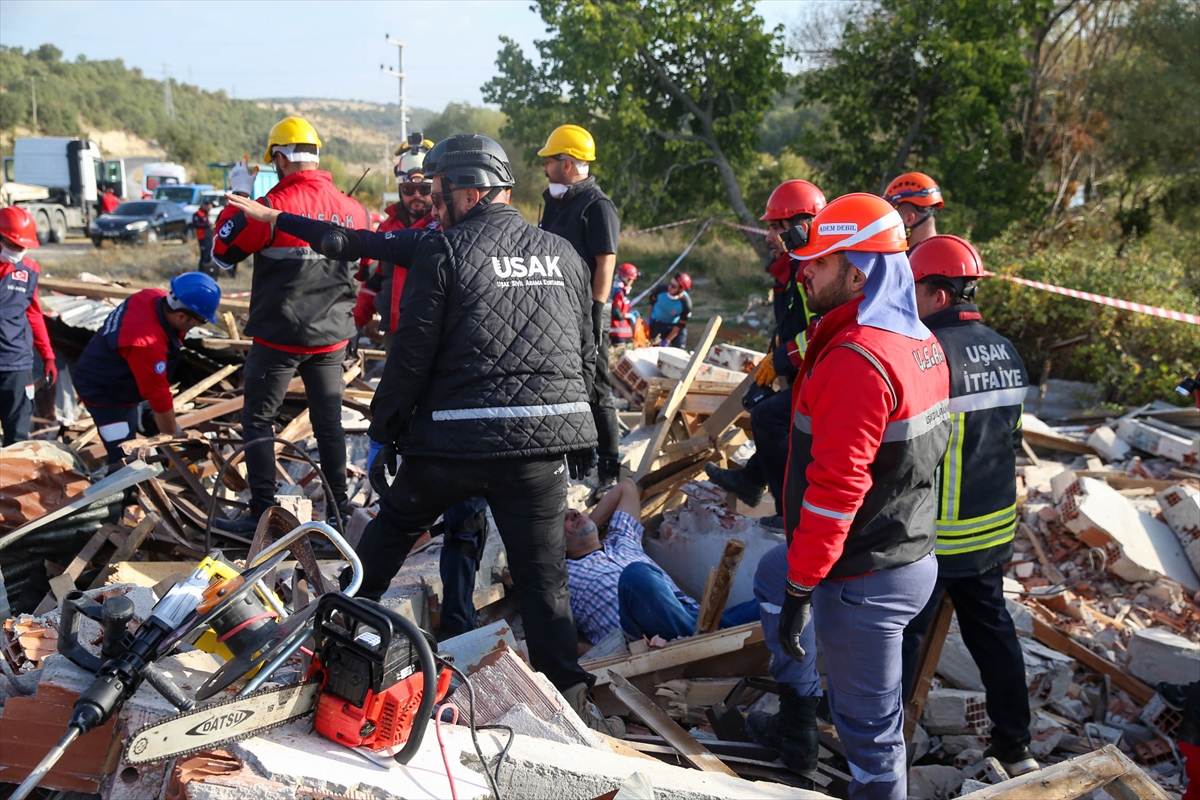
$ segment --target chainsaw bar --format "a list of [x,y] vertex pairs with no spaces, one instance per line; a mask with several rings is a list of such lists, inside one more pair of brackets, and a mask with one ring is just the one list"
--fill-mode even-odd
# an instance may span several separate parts
[[278,688],[271,688],[211,704],[148,724],[137,731],[127,742],[124,755],[126,762],[133,765],[158,762],[203,751],[254,736],[307,715],[315,709],[320,690],[319,681]]

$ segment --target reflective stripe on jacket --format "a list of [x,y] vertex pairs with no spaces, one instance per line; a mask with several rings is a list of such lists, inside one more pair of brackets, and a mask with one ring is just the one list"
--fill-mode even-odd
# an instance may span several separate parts
[[913,563],[929,554],[934,548],[936,507],[935,476],[946,450],[949,435],[947,366],[936,338],[918,341],[890,332],[857,324],[858,300],[836,307],[815,326],[799,378],[793,388],[793,424],[784,492],[784,522],[790,535],[789,580],[809,587],[824,578],[845,578]]
[[950,307],[923,319],[942,345],[950,371],[950,400],[951,436],[939,477],[936,551],[939,561],[939,574],[949,577],[976,576],[1011,558],[1016,522],[1015,455],[1021,451],[1021,411],[1028,384],[1027,372],[1013,344],[981,323],[978,308],[970,303]]

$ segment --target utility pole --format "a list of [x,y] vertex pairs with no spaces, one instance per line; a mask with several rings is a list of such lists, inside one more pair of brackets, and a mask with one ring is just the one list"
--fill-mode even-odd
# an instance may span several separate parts
[[399,84],[400,143],[407,142],[407,126],[409,109],[406,104],[404,64],[404,43],[393,39],[386,33],[385,38],[387,43],[398,47],[399,54],[398,63],[398,71],[392,70],[381,64],[381,73],[398,78]]
[[175,115],[173,107],[173,102],[171,88],[171,80],[167,66],[164,62],[163,66],[164,84],[164,95],[163,99],[165,115],[169,118],[174,119]]
[[37,98],[36,93],[36,76],[30,76],[32,104],[32,123],[33,133],[36,135],[38,131]]

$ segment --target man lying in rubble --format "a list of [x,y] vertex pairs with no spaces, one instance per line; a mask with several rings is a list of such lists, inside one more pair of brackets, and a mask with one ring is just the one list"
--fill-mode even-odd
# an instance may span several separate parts
[[[679,588],[669,576],[643,551],[639,493],[632,480],[625,478],[612,490],[603,496],[590,515],[569,509],[564,523],[571,609],[577,625],[590,642],[596,644],[618,627],[633,638],[658,636],[666,640],[694,635],[700,605]],[[725,610],[719,625],[724,628],[758,620],[758,601],[750,600]],[[607,536],[601,541],[598,528],[608,524]]]

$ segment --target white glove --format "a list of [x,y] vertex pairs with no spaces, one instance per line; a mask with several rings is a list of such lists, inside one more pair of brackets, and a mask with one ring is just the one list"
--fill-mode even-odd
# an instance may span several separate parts
[[256,166],[251,170],[248,165],[248,156],[244,156],[230,171],[228,178],[232,192],[246,196],[252,196],[258,167]]

